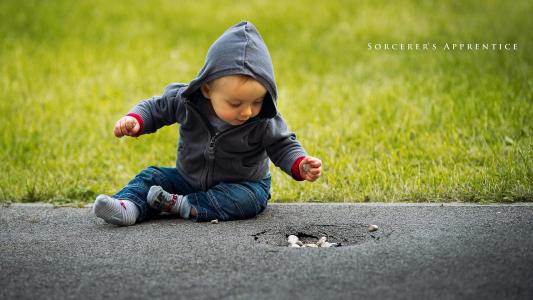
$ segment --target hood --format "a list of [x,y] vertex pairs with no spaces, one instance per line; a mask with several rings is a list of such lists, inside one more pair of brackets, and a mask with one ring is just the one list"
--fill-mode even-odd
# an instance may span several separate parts
[[187,88],[183,91],[182,95],[190,100],[194,101],[194,95],[200,93],[200,88],[203,83],[228,75],[246,75],[250,76],[262,84],[267,89],[267,95],[264,99],[263,105],[259,117],[272,118],[277,114],[276,104],[277,98],[277,91],[271,58],[267,47],[254,25],[248,21],[243,21],[227,29],[211,46],[208,51],[204,65],[194,80],[190,82]]

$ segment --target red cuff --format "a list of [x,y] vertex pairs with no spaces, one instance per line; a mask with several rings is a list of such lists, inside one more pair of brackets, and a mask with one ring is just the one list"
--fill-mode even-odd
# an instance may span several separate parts
[[305,158],[305,156],[301,156],[296,159],[291,168],[292,177],[296,180],[298,181],[302,181],[304,180],[301,175],[300,173],[299,166],[300,162]]
[[136,136],[136,137],[141,135],[143,131],[144,123],[144,122],[141,116],[135,113],[130,113],[126,115],[129,116],[130,116],[135,118],[138,122],[140,126],[140,128],[139,132]]

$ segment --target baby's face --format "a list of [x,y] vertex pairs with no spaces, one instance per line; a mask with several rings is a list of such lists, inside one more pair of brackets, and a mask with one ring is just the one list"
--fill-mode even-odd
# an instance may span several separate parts
[[258,115],[261,110],[263,100],[267,92],[265,88],[258,82],[250,77],[239,75],[232,75],[219,78],[207,84],[202,85],[202,92],[206,98],[210,99],[214,111],[218,118],[232,125],[240,125],[244,123],[249,119]]

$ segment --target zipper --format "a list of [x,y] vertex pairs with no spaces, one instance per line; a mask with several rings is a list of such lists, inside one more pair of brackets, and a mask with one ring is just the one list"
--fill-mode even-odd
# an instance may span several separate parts
[[212,183],[215,163],[215,149],[217,141],[221,139],[223,136],[228,134],[229,132],[244,128],[256,123],[260,121],[257,119],[251,121],[251,122],[241,126],[235,127],[219,132],[215,133],[210,139],[209,145],[207,151],[208,160],[207,161],[207,170],[204,185],[204,190],[207,190],[207,187]]
[[214,129],[207,120],[190,101],[186,101],[186,105],[198,116],[199,116],[202,121],[202,126],[208,131],[209,137],[209,144],[208,148],[204,152],[205,168],[202,172],[201,176],[203,180],[200,180],[201,186],[202,186],[202,190],[206,191],[208,186],[210,163],[210,157],[214,157],[214,142],[216,134]]
[[202,188],[205,192],[212,181],[212,174],[214,173],[215,147],[218,140],[223,136],[229,133],[229,132],[244,128],[256,123],[259,122],[259,119],[255,119],[248,123],[241,126],[232,127],[221,132],[216,132],[209,122],[197,109],[191,102],[187,101],[186,103],[201,119],[205,129],[209,132],[209,143],[207,148],[204,153],[204,157],[206,166],[205,176],[201,183],[202,184]]
[[211,137],[209,145],[207,149],[207,159],[206,164],[207,168],[206,173],[204,184],[204,190],[207,190],[207,188],[212,180],[212,173],[214,172],[215,152],[215,146],[216,140],[219,135],[218,131],[214,136]]

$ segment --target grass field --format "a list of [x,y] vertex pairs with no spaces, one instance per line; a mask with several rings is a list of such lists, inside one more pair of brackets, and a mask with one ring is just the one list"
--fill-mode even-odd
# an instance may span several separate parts
[[[324,176],[315,183],[297,183],[278,169],[273,168],[273,201],[323,202],[400,201],[430,202],[437,201],[506,202],[533,201],[533,83],[531,75],[533,32],[532,1],[247,1],[232,7],[233,1],[5,1],[0,1],[0,202],[90,203],[98,193],[114,193],[146,166],[173,166],[175,161],[178,126],[174,125],[137,139],[117,139],[111,134],[114,123],[140,100],[160,93],[169,82],[189,82],[201,68],[208,47],[225,29],[243,19],[251,20],[259,29],[271,52],[279,90],[279,107],[290,127],[310,154],[324,161]],[[460,43],[518,43],[517,51],[443,51],[441,44]],[[367,43],[436,43],[438,51],[369,51]]]

